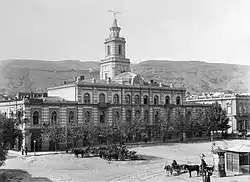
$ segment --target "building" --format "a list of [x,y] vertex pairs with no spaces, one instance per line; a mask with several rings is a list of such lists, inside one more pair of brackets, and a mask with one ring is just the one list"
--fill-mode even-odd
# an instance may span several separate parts
[[232,133],[236,133],[243,132],[250,133],[250,95],[248,94],[237,94],[233,93],[233,94],[216,93],[211,95],[195,96],[196,97],[191,96],[186,99],[186,103],[190,103],[211,104],[217,102],[220,104],[223,109],[225,109],[230,122],[229,123],[231,127],[228,132]]
[[[50,148],[49,141],[42,140],[41,134],[40,130],[42,123],[53,122],[63,127],[70,123],[86,123],[93,122],[99,125],[108,125],[124,123],[131,123],[135,117],[142,117],[146,123],[152,125],[158,124],[162,119],[167,118],[168,112],[178,112],[183,113],[190,112],[194,112],[196,108],[204,108],[204,105],[198,104],[185,104],[184,99],[186,90],[183,84],[175,85],[172,83],[169,85],[162,83],[158,83],[153,80],[146,81],[140,75],[130,72],[130,60],[126,58],[125,43],[125,38],[120,37],[120,27],[118,27],[117,20],[114,19],[109,36],[105,41],[105,58],[100,61],[100,80],[93,76],[88,78],[83,75],[79,75],[71,82],[65,82],[61,85],[52,87],[47,89],[49,95],[39,95],[39,97],[28,98],[22,97],[15,101],[13,100],[0,103],[0,110],[5,113],[10,117],[9,113],[13,110],[17,111],[21,110],[23,120],[28,121],[23,128],[25,138],[22,145],[27,145],[30,150],[33,150],[35,144],[37,150],[46,150]],[[33,143],[34,139],[37,142]]]

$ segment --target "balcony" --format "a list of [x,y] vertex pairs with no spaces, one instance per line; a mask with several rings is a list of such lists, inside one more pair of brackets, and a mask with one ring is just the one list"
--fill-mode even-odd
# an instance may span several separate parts
[[180,105],[170,104],[164,104],[164,107],[167,108],[172,109],[179,106]]
[[98,109],[102,109],[103,110],[107,109],[112,105],[109,103],[98,103],[97,105]]

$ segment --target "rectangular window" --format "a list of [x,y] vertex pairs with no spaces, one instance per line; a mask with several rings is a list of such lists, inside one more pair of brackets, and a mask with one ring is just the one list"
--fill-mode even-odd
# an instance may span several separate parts
[[230,114],[231,114],[231,106],[227,106],[227,113]]

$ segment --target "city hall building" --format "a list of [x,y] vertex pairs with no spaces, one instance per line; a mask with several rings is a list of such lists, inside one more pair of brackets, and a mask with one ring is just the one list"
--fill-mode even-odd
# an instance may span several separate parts
[[[24,139],[21,145],[27,145],[31,151],[35,145],[37,150],[48,150],[50,146],[48,141],[43,141],[40,130],[42,123],[54,122],[63,127],[70,123],[88,123],[93,122],[98,125],[108,125],[125,123],[130,124],[134,118],[143,118],[144,122],[150,125],[159,124],[170,112],[189,113],[195,112],[196,108],[203,108],[207,106],[200,104],[186,104],[184,99],[186,90],[183,84],[175,85],[172,83],[166,84],[162,83],[158,83],[153,80],[145,80],[139,75],[131,72],[130,65],[130,59],[126,57],[126,51],[125,46],[126,42],[125,38],[120,36],[120,26],[119,28],[115,18],[110,29],[110,35],[105,41],[105,57],[100,62],[100,72],[99,77],[88,75],[79,75],[71,82],[65,82],[58,86],[52,87],[47,89],[47,95],[41,95],[34,93],[28,94],[28,97],[23,94],[18,96],[16,100],[5,100],[0,102],[0,111],[10,117],[18,111],[22,113],[22,119],[27,121],[23,130]],[[33,140],[37,141],[33,145]]]

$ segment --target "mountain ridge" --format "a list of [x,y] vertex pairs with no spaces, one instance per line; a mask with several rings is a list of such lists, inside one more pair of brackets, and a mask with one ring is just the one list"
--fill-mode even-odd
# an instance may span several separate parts
[[[250,92],[250,66],[224,63],[210,63],[203,61],[186,61],[152,60],[147,60],[137,63],[131,63],[131,69],[132,71],[141,75],[147,80],[153,80],[165,83],[175,82],[176,83],[184,83],[188,91],[195,94],[203,92],[221,91],[246,92]],[[0,61],[0,93],[5,94],[14,94],[20,91],[28,91],[39,92],[46,91],[46,88],[63,83],[63,81],[69,81],[79,74],[88,77],[92,77],[99,78],[99,73],[100,63],[96,61],[62,60],[64,61],[49,61],[26,59],[12,59],[10,60]],[[92,73],[88,72],[92,68]]]

